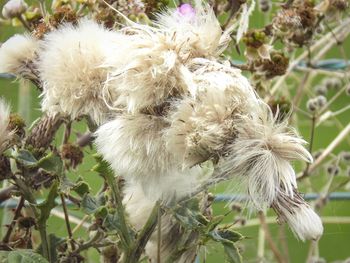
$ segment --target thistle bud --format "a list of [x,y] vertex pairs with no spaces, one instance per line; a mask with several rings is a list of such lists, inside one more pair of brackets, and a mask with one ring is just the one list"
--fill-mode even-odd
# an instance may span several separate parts
[[319,97],[318,95],[315,99],[317,102],[318,107],[321,108],[327,103],[327,100],[325,96],[321,95]]
[[340,166],[335,165],[331,165],[327,167],[327,173],[330,175],[334,176],[338,175],[340,170],[339,167]]
[[328,89],[339,89],[341,87],[342,83],[340,79],[338,78],[328,78],[324,79],[323,83],[327,88]]
[[269,0],[260,0],[259,3],[260,10],[263,12],[268,12],[271,8],[271,1]]
[[348,162],[350,161],[350,152],[344,152],[343,151],[342,156],[343,161]]
[[328,90],[327,90],[326,86],[322,85],[316,85],[314,89],[316,94],[319,95],[326,95]]
[[318,104],[316,100],[314,99],[309,99],[307,102],[307,106],[306,104],[307,109],[311,112],[315,112],[318,108]]
[[3,17],[7,19],[11,19],[17,17],[21,15],[26,11],[28,7],[27,3],[23,0],[10,0],[3,6],[2,13]]

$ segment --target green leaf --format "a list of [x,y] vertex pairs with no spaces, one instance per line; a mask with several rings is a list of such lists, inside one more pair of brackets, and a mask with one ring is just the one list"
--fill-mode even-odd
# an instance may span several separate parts
[[84,181],[80,180],[82,181],[78,181],[72,188],[72,190],[76,192],[80,197],[83,197],[84,195],[89,193],[90,192],[90,188],[88,183]]
[[100,207],[104,205],[104,198],[103,200],[99,198],[99,199],[88,194],[85,194],[82,199],[81,204],[82,210],[87,214],[91,214],[89,215],[96,213]]
[[54,173],[61,177],[64,173],[64,166],[60,156],[52,152],[50,152],[50,153],[38,161],[38,166],[46,170],[46,171]]
[[60,179],[59,191],[62,193],[67,194],[69,194],[71,190],[74,187],[75,183],[68,179],[66,175],[63,175]]
[[202,214],[199,210],[199,204],[198,199],[194,198],[184,204],[175,208],[174,212],[174,216],[179,222],[179,223],[187,229],[194,229],[205,228],[209,223],[209,222]]
[[229,229],[216,229],[208,233],[211,239],[217,242],[226,243],[233,243],[238,241],[244,238],[244,236],[237,232]]
[[13,152],[12,157],[16,160],[23,165],[28,167],[32,167],[36,166],[38,161],[37,160],[32,154],[30,151],[21,149],[22,150],[15,151]]
[[208,230],[211,231],[215,229],[223,220],[226,217],[223,215],[220,215],[213,217],[210,222],[208,226]]
[[56,181],[52,186],[47,197],[46,197],[45,201],[37,205],[38,209],[39,208],[40,212],[39,225],[40,223],[44,224],[47,221],[50,216],[50,213],[53,208],[57,205],[55,201],[55,200],[58,195],[58,184]]
[[108,214],[108,209],[104,206],[99,207],[95,212],[94,215],[96,218],[105,218]]
[[240,263],[242,262],[242,258],[237,247],[236,247],[234,243],[224,243],[223,246],[224,246],[224,250],[226,254],[227,258],[227,261],[231,263]]
[[94,157],[97,163],[91,170],[98,173],[100,176],[105,177],[106,174],[110,174],[114,175],[114,174],[108,163],[108,162],[105,161],[101,155],[97,154],[96,154],[92,157]]
[[48,261],[43,257],[39,254],[31,250],[17,250],[9,252],[7,262],[10,263],[48,263]]
[[105,219],[102,226],[106,228],[108,232],[113,233],[119,232],[121,227],[119,217],[117,213],[116,212],[112,214],[108,214]]

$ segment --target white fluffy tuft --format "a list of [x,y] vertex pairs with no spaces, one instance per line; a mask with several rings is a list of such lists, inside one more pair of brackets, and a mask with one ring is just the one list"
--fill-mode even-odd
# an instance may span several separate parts
[[276,200],[272,206],[278,215],[280,220],[287,222],[296,237],[303,241],[308,240],[317,240],[322,236],[323,232],[323,227],[322,222],[320,218],[314,211],[303,199],[299,193],[294,189],[294,195],[292,198],[285,194],[287,193],[280,192]]
[[201,163],[209,159],[214,159],[218,160],[224,152],[225,145],[231,141],[235,136],[235,116],[243,113],[257,104],[257,99],[253,90],[245,78],[241,75],[239,70],[235,70],[218,63],[211,62],[206,60],[201,60],[191,65],[195,68],[199,67],[192,75],[192,82],[194,86],[192,96],[188,96],[178,102],[169,115],[168,119],[171,125],[166,131],[164,135],[169,151],[173,152],[182,162],[184,167],[191,167],[196,164]]
[[261,103],[261,108],[249,115],[244,115],[236,119],[236,131],[237,136],[232,144],[227,147],[227,156],[221,164],[225,173],[238,177],[247,186],[247,190],[255,206],[259,209],[263,209],[270,206],[275,199],[281,187],[283,187],[289,196],[293,196],[293,189],[296,188],[296,177],[293,169],[289,162],[293,160],[303,160],[308,162],[312,162],[312,157],[308,151],[302,146],[306,142],[298,137],[295,131],[288,128],[286,121],[279,124],[267,105]]
[[213,12],[209,7],[197,4],[194,17],[191,19],[184,18],[177,10],[168,10],[158,15],[158,21],[153,26],[141,25],[134,23],[126,27],[121,30],[127,38],[128,43],[119,61],[106,60],[106,65],[112,67],[112,69],[109,80],[113,80],[119,84],[114,87],[120,95],[116,103],[120,107],[126,107],[129,112],[134,113],[149,106],[161,104],[170,97],[181,95],[187,92],[188,86],[187,84],[188,70],[186,66],[192,59],[197,57],[212,58],[217,57],[222,50],[224,45],[228,45],[227,34],[223,34],[220,25]]
[[158,15],[158,20],[156,24],[160,29],[173,37],[173,42],[179,47],[181,47],[183,53],[187,52],[187,56],[196,57],[212,58],[218,56],[222,50],[221,46],[223,33],[219,22],[210,6],[197,1],[194,10],[194,15],[189,18],[183,15],[176,10],[168,10]]
[[107,56],[114,56],[118,57],[119,47],[123,39],[120,34],[106,30],[95,22],[87,20],[82,20],[76,27],[70,24],[65,24],[59,29],[48,34],[44,39],[42,43],[38,66],[43,84],[43,93],[42,110],[52,114],[60,113],[69,116],[73,119],[84,115],[88,115],[98,124],[103,123],[108,108],[104,101],[114,100],[117,95],[114,93],[103,89],[106,79],[107,81],[108,71],[105,67],[101,67]]
[[191,169],[182,170],[179,164],[175,162],[172,154],[166,148],[161,133],[167,123],[161,117],[157,117],[141,114],[136,115],[123,115],[103,125],[97,130],[95,142],[97,146],[98,152],[102,154],[105,160],[109,162],[117,174],[124,176],[127,181],[137,183],[141,185],[145,194],[149,197],[153,197],[155,202],[157,199],[169,200],[175,197],[180,197],[189,194],[197,188],[200,184],[200,180],[201,169],[198,167]]
[[114,170],[119,174],[126,177],[130,176],[135,177],[150,177],[167,173],[168,170],[171,165],[171,155],[166,149],[161,137],[161,130],[167,125],[161,118],[143,114],[129,115],[125,114],[99,127],[96,133],[96,138],[95,142],[98,150],[111,165]]
[[37,50],[39,45],[37,40],[29,35],[15,35],[9,39],[4,43],[0,47],[0,73],[10,73],[14,74],[18,76],[25,75],[28,70],[28,63],[30,63],[35,59]]

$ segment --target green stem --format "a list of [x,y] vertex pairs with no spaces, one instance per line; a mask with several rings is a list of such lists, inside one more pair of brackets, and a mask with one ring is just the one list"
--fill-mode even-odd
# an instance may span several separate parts
[[158,201],[153,208],[151,213],[147,221],[137,239],[135,243],[131,248],[128,253],[125,259],[124,263],[133,263],[138,262],[139,259],[149,239],[154,231],[156,227],[158,222],[158,218],[164,213],[164,210],[160,208],[160,202]]
[[120,191],[116,179],[112,173],[105,173],[105,178],[108,184],[111,188],[114,200],[115,200],[117,212],[119,217],[121,227],[122,237],[122,238],[124,242],[127,247],[127,249],[131,247],[133,243],[133,238],[130,233],[129,228],[126,223],[124,205],[123,207]]

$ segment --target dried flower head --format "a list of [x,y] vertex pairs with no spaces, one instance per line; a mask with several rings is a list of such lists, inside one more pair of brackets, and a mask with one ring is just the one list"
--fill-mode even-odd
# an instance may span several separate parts
[[82,163],[84,155],[80,147],[76,145],[68,143],[67,144],[63,144],[61,147],[61,156],[64,160],[68,161],[68,165],[72,167],[74,169],[80,164]]
[[14,113],[10,115],[8,129],[13,130],[15,134],[19,136],[19,137],[23,137],[25,134],[25,129],[26,125],[24,120],[19,114],[15,113]]
[[11,139],[14,133],[14,131],[10,129],[9,130],[10,114],[10,108],[4,100],[0,98],[0,154],[5,150],[7,149],[8,143]]

